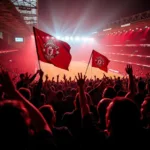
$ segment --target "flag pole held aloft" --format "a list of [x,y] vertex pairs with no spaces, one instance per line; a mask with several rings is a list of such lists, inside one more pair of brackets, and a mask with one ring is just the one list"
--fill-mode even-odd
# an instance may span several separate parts
[[34,27],[33,26],[35,39],[36,45],[36,47],[37,51],[38,59],[39,60],[46,63],[52,64],[57,67],[62,69],[69,70],[69,67],[72,57],[70,53],[70,50],[71,48],[69,44],[63,41],[57,39],[53,36],[38,29]]

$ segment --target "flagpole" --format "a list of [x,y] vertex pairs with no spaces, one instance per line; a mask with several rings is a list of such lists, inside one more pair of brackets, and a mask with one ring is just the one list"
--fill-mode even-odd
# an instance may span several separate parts
[[34,38],[35,40],[36,50],[38,61],[40,71],[41,70],[40,59],[39,58],[37,45],[36,39],[35,28],[34,26],[33,28]]
[[93,51],[90,56],[90,58],[86,69],[85,74],[86,75],[88,68],[92,57]]

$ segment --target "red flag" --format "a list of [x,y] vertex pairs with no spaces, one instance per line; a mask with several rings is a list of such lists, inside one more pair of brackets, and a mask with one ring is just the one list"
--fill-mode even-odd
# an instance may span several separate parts
[[34,27],[33,26],[34,33],[36,44],[37,49],[38,59],[46,63],[48,63],[52,64],[57,67],[67,70],[68,70],[69,65],[71,61],[72,57],[70,53],[70,48],[71,48],[69,44],[65,42],[58,40],[54,37],[53,36],[46,33]]
[[108,68],[107,67],[110,61],[109,62],[108,58],[94,50],[92,52],[92,67],[95,67],[100,69],[106,72],[108,72]]

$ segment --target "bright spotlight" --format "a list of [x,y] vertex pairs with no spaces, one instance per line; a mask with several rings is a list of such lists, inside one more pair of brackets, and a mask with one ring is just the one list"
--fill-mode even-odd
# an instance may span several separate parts
[[71,40],[75,39],[71,36],[70,39]]
[[65,40],[65,38],[63,37],[61,37],[61,40]]
[[61,37],[60,36],[56,36],[57,39],[61,39]]
[[79,41],[77,40],[80,40],[80,38],[81,37],[77,36],[76,35],[75,40]]
[[85,40],[86,37],[82,37],[81,40]]
[[89,40],[93,42],[94,40],[94,38],[89,38]]
[[103,29],[103,31],[108,31],[113,29],[111,28],[107,28],[109,29]]
[[132,25],[129,23],[127,24],[121,25],[121,27],[126,27]]
[[83,41],[87,41],[89,39],[86,37],[82,37],[82,39]]
[[34,38],[34,35],[31,35],[31,38]]
[[65,40],[68,41],[69,39],[68,35],[67,37],[66,35]]

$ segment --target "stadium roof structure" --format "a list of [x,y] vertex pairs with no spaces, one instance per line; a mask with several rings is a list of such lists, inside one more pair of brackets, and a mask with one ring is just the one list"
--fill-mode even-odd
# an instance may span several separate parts
[[[119,20],[117,20],[113,22],[111,22],[105,25],[105,29],[99,31],[98,34],[99,35],[103,35],[109,32],[113,32],[112,31],[114,32],[116,30],[120,30],[120,31],[131,29],[129,28],[134,29],[139,28],[150,27],[150,10],[148,11],[147,11],[137,14],[127,17],[125,17]],[[103,32],[103,31],[107,31],[108,32]]]
[[1,0],[0,3],[0,30],[3,31],[4,31],[10,34],[16,34],[21,35],[19,34],[27,35],[31,34],[31,30],[27,24],[25,22],[23,17],[17,10],[13,3],[9,0]]
[[12,2],[15,6],[18,12],[22,15],[25,22],[27,24],[31,27],[33,26],[37,26],[38,22],[38,0],[11,0]]

